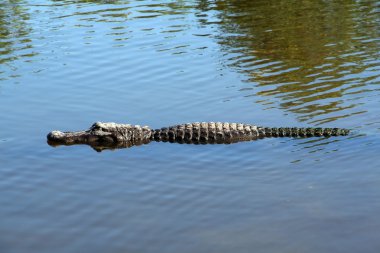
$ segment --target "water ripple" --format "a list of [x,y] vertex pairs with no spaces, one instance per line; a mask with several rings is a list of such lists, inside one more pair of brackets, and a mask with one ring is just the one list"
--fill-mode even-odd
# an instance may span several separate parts
[[[79,0],[49,1],[39,4],[32,0],[5,0],[0,2],[0,126],[0,218],[0,250],[14,252],[247,252],[254,249],[260,252],[295,251],[312,252],[375,252],[379,249],[380,207],[378,199],[380,182],[379,161],[380,139],[379,10],[379,3],[371,1],[229,1]],[[147,125],[154,128],[194,121],[231,121],[270,126],[294,126],[325,125],[351,128],[351,135],[331,138],[271,138],[229,145],[183,145],[167,143],[153,143],[132,148],[98,153],[86,146],[50,148],[46,143],[46,134],[53,129],[75,130],[88,128],[94,121],[111,121]]]
[[[338,30],[326,23],[326,19],[330,19],[333,15],[327,4],[316,4],[296,6],[294,2],[282,7],[288,10],[285,14],[282,9],[268,8],[260,3],[231,3],[232,8],[225,12],[220,13],[219,17],[225,21],[220,28],[225,34],[220,36],[219,41],[223,49],[229,52],[227,56],[228,65],[233,67],[247,76],[247,82],[252,84],[252,88],[244,87],[239,90],[245,93],[250,90],[254,91],[250,97],[264,96],[268,98],[258,98],[256,102],[265,101],[265,105],[276,103],[282,110],[294,113],[300,121],[306,121],[310,123],[331,121],[354,115],[356,112],[335,116],[328,115],[334,112],[363,107],[366,96],[344,106],[339,105],[348,100],[351,93],[346,91],[352,89],[361,89],[358,93],[372,93],[378,91],[371,88],[371,83],[379,78],[378,66],[379,62],[379,39],[376,30],[378,26],[378,20],[374,14],[376,4],[358,6],[352,4],[339,9],[337,5],[335,11],[341,13]],[[362,25],[362,20],[354,15],[363,16],[363,12],[367,13],[365,17],[367,25]],[[276,17],[273,23],[268,24],[263,16]],[[322,22],[318,22],[321,8],[326,11]],[[325,119],[313,119],[325,113]],[[301,39],[293,40],[295,34]],[[292,15],[299,10],[300,15]],[[317,101],[312,105],[307,105],[312,101]],[[302,13],[303,7],[308,10]]]

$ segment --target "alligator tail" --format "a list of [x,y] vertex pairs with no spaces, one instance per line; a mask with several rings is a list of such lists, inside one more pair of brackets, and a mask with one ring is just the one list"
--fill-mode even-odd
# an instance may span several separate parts
[[266,127],[258,127],[258,133],[259,137],[319,137],[323,136],[327,137],[332,136],[344,136],[349,134],[350,130],[341,128],[308,128],[286,127],[274,128]]

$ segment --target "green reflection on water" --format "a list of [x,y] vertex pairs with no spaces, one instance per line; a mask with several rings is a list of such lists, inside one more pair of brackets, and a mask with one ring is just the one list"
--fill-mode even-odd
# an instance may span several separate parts
[[263,103],[270,104],[277,103],[281,109],[298,114],[301,121],[308,120],[313,123],[323,123],[349,116],[353,112],[342,112],[335,116],[318,120],[318,116],[352,108],[356,106],[355,102],[346,103],[344,96],[351,90],[359,92],[365,91],[364,86],[370,85],[372,81],[379,77],[379,73],[367,71],[371,67],[378,66],[379,52],[379,21],[376,3],[346,0],[334,1],[217,1],[215,9],[219,10],[220,30],[219,42],[224,50],[234,57],[228,58],[227,65],[237,69],[241,72],[246,74],[248,83],[254,83],[241,90],[255,97],[266,97]]
[[[295,113],[300,121],[319,124],[365,112],[365,109],[356,109],[361,102],[356,99],[358,94],[371,92],[378,83],[379,74],[376,68],[379,64],[379,13],[377,3],[350,0],[328,1],[314,1],[308,0],[294,1],[234,1],[230,0],[218,1],[168,1],[164,2],[100,0],[60,1],[56,0],[52,3],[58,3],[62,15],[53,19],[63,19],[78,16],[75,27],[91,27],[96,23],[118,23],[107,35],[113,36],[115,41],[120,41],[119,46],[127,42],[130,32],[137,34],[163,27],[160,33],[170,33],[177,41],[176,48],[187,46],[189,42],[179,36],[189,24],[183,20],[157,22],[154,26],[139,30],[128,22],[134,19],[142,23],[160,16],[179,15],[195,15],[199,23],[192,26],[195,31],[198,24],[205,26],[216,26],[217,30],[209,30],[205,37],[216,38],[221,47],[220,56],[227,51],[224,64],[245,74],[246,81],[241,90],[244,97],[253,97],[256,102],[261,103],[270,108],[274,107],[289,112]],[[20,0],[8,0],[0,4],[0,64],[6,64],[19,59],[26,61],[37,54],[33,49],[33,42],[30,37],[32,29],[29,23],[31,18],[28,2]],[[169,39],[159,37],[154,43],[159,44],[164,48]],[[69,10],[60,4],[75,7]],[[37,19],[38,15],[33,15],[33,19]],[[95,29],[88,32],[96,33]]]
[[21,58],[26,58],[32,57],[36,55],[36,53],[31,51],[32,45],[32,40],[28,37],[31,31],[31,27],[26,23],[30,18],[24,1],[18,0],[8,0],[0,3],[0,64],[4,64]]

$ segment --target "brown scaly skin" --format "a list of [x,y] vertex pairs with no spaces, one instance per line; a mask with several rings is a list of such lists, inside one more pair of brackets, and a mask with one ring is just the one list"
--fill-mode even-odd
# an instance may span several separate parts
[[347,135],[350,130],[337,128],[276,128],[260,127],[253,125],[245,124],[213,122],[191,123],[184,124],[153,130],[146,126],[143,127],[136,125],[97,122],[92,125],[90,129],[84,131],[72,132],[51,131],[47,136],[48,142],[51,146],[63,145],[86,144],[91,146],[98,151],[105,149],[125,148],[137,145],[146,144],[152,141],[157,141],[200,144],[226,144],[244,141],[249,141],[267,137],[314,137]]

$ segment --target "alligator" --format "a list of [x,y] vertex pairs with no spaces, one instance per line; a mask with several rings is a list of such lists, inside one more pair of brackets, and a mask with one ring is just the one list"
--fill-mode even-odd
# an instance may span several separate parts
[[244,141],[250,141],[267,137],[319,137],[344,136],[349,134],[349,130],[341,128],[310,128],[282,127],[278,128],[262,127],[250,124],[211,122],[199,122],[183,124],[151,130],[147,125],[142,127],[138,125],[96,122],[87,130],[72,132],[51,131],[47,136],[48,144],[52,146],[64,145],[85,144],[89,145],[98,151],[108,149],[125,148],[138,145],[146,144],[152,141],[157,141],[193,144],[227,144]]

